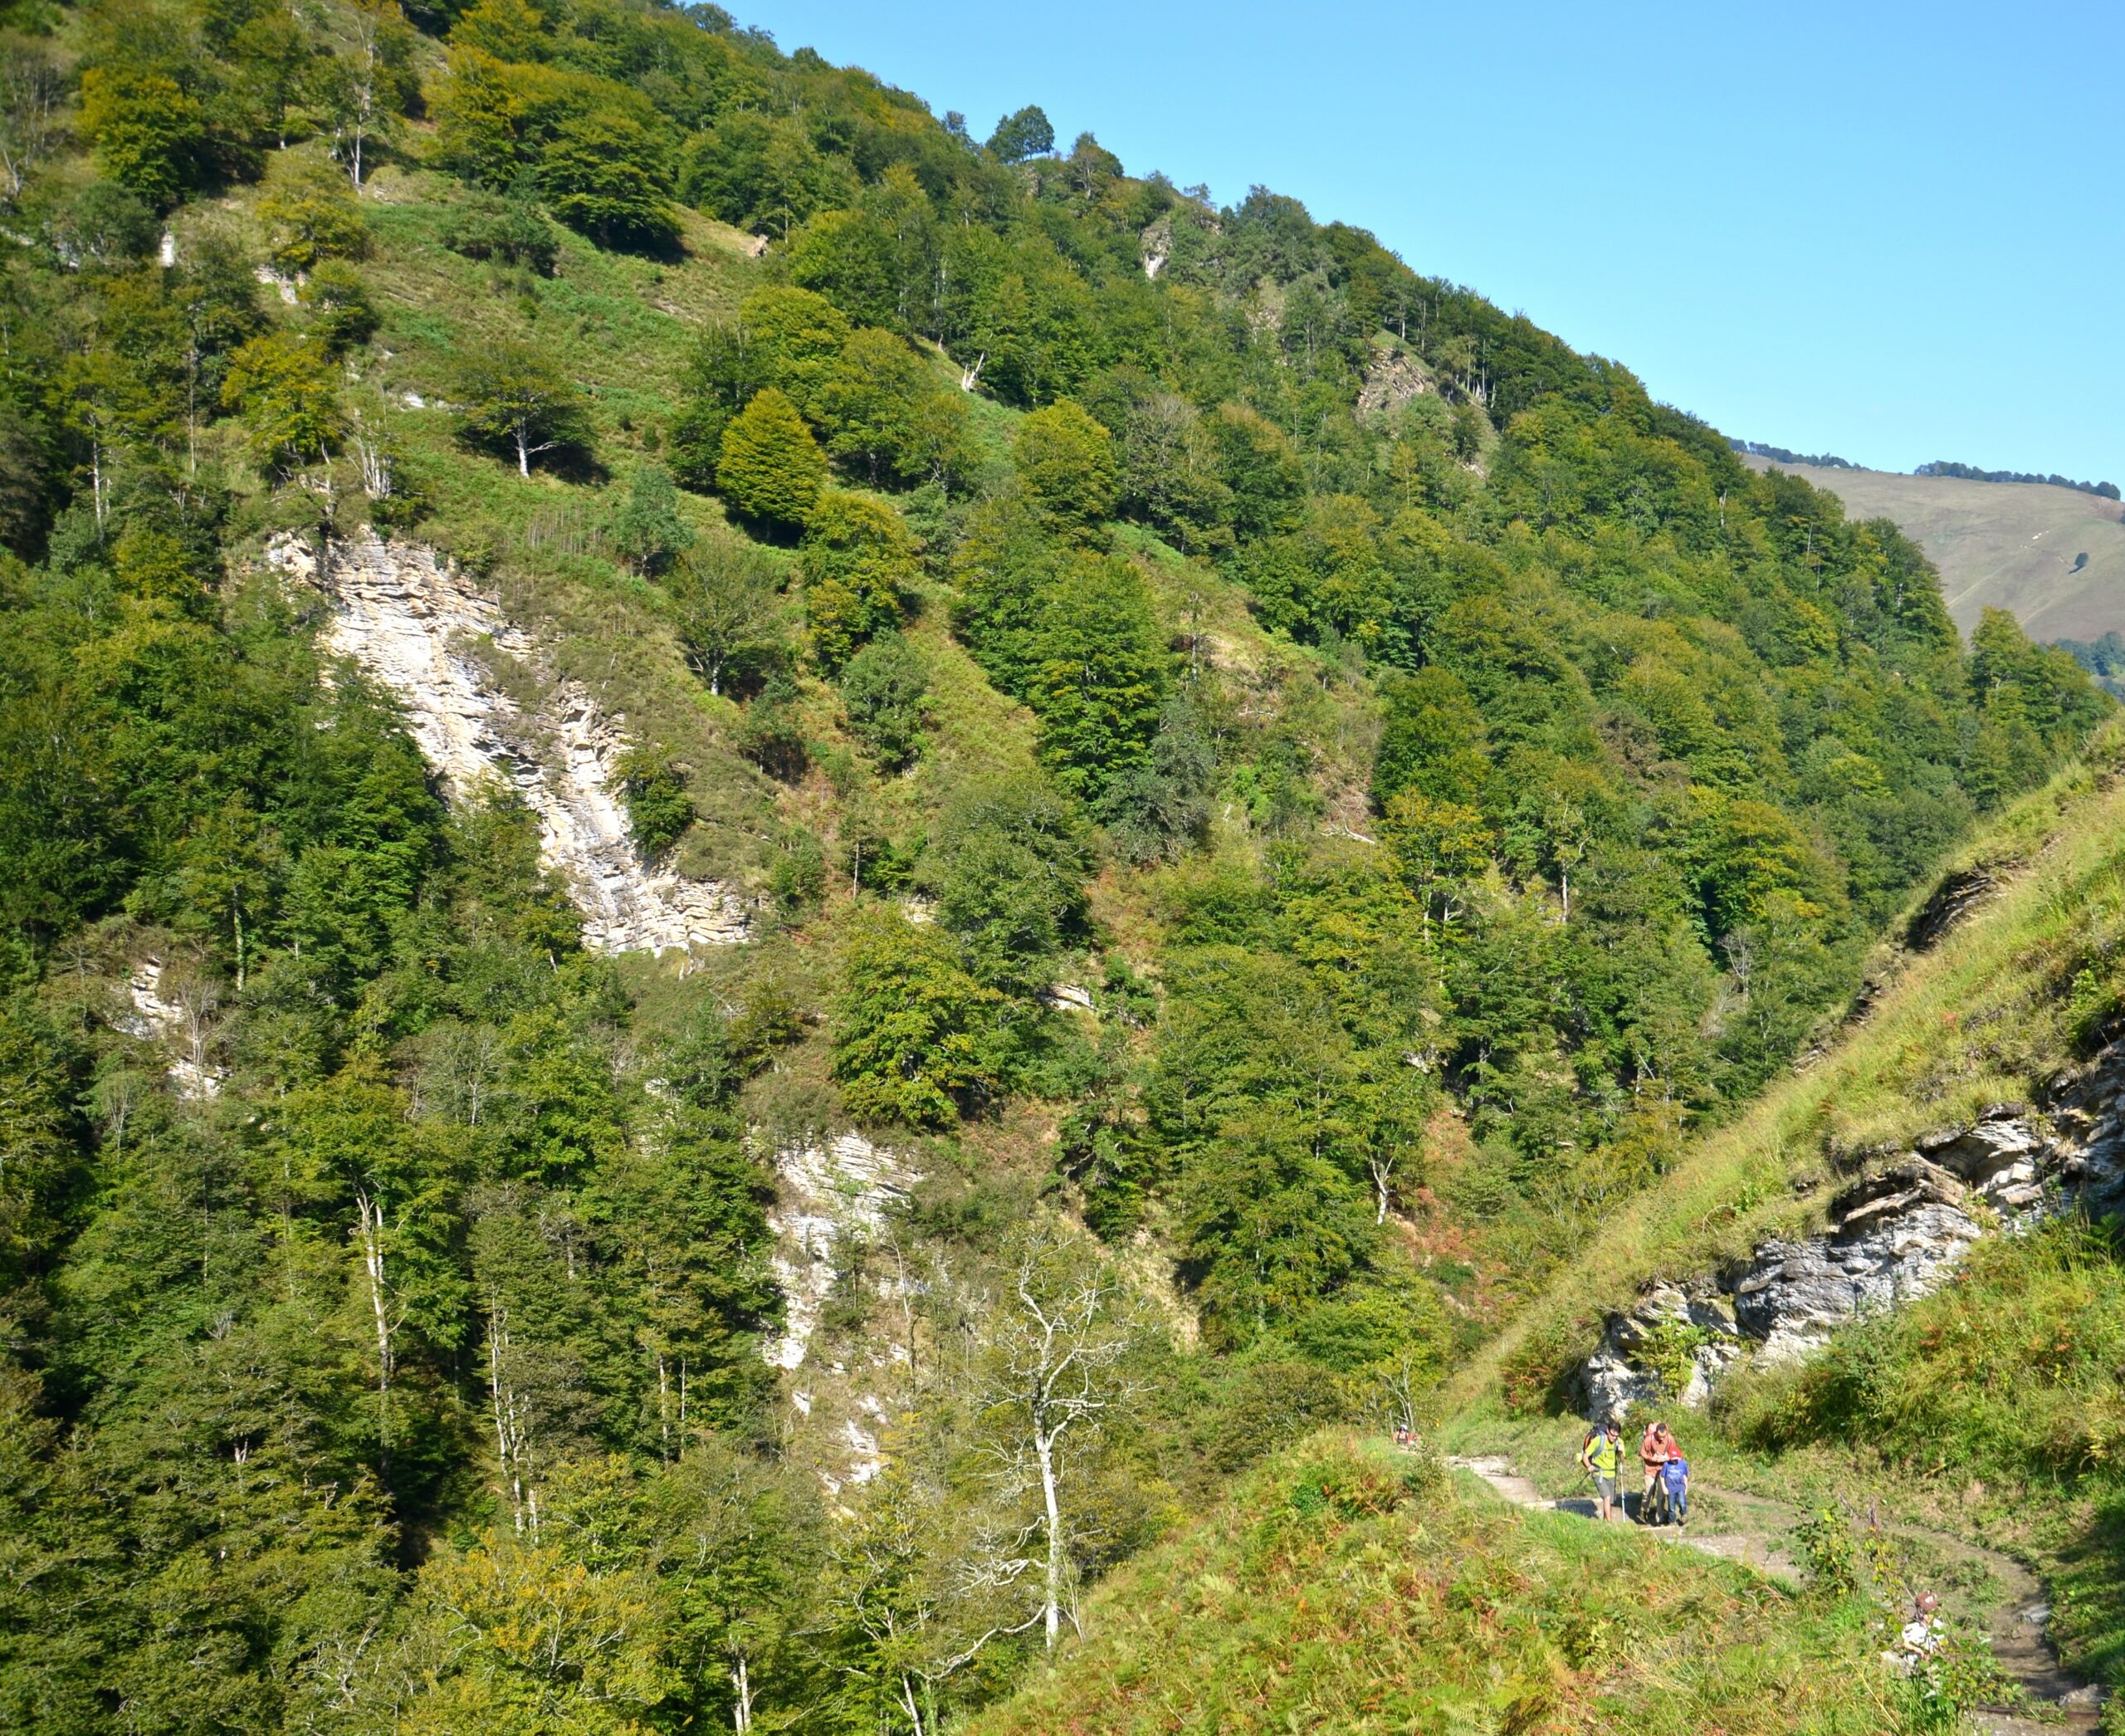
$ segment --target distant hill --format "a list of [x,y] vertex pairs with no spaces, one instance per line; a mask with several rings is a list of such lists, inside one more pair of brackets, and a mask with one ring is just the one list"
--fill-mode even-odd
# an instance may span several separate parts
[[[1922,545],[1942,574],[1943,596],[1956,624],[1967,633],[1987,605],[2008,609],[2039,641],[2093,640],[2112,629],[2125,629],[2125,527],[2118,502],[2052,484],[2005,483],[1781,463],[1776,467],[1840,496],[1853,519],[1888,518]],[[1767,457],[1746,453],[1743,461],[1759,471],[1775,467]]]

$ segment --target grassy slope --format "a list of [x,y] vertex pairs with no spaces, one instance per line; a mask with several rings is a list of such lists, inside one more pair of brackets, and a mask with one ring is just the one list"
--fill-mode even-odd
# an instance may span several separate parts
[[[2063,487],[1781,465],[1777,467],[1840,497],[1853,519],[1888,518],[1922,545],[1942,574],[1943,594],[1955,622],[1967,633],[1986,606],[2007,609],[2040,642],[2066,638],[2093,640],[2110,628],[2125,630],[2125,528],[2119,503]],[[2088,562],[2078,572],[2072,570],[2075,555],[2085,553]],[[1756,469],[1772,468],[1767,461],[1750,458]]]
[[1629,1729],[1639,1735],[1878,1731],[1896,1724],[1883,1673],[1864,1666],[1868,1636],[1847,1611],[1813,1604],[1743,1570],[1619,1527],[1601,1529],[1572,1516],[1517,1513],[1468,1479],[1409,1489],[1404,1462],[1385,1448],[1333,1435],[1316,1437],[1254,1472],[1209,1518],[1121,1569],[1091,1598],[1086,1641],[968,1729],[978,1733],[1323,1730],[1454,1732]]

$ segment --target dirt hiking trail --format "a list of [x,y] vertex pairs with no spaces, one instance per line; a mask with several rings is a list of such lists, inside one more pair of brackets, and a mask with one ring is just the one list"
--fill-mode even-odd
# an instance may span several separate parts
[[[1945,1557],[1982,1565],[2000,1589],[1984,1624],[1996,1660],[2025,1690],[2037,1717],[1993,1710],[1976,1714],[1976,1725],[1989,1736],[2060,1736],[2061,1732],[2093,1732],[2099,1724],[2102,1692],[2063,1671],[2043,1632],[2049,1613],[2040,1584],[2028,1569],[2011,1558],[1929,1528],[1895,1521],[1882,1521],[1883,1531],[1929,1545]],[[1747,1566],[1763,1573],[1797,1580],[1801,1573],[1785,1541],[1806,1514],[1785,1501],[1725,1489],[1694,1477],[1692,1480],[1693,1509],[1708,1495],[1722,1515],[1724,1529],[1702,1531],[1654,1527],[1645,1534]],[[1571,1513],[1593,1520],[1599,1510],[1590,1497],[1549,1499],[1503,1456],[1446,1458],[1448,1466],[1475,1474],[1503,1499],[1522,1508]]]

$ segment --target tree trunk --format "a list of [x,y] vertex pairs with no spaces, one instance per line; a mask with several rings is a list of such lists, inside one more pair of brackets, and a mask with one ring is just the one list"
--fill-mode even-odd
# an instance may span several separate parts
[[742,1736],[752,1729],[752,1698],[746,1660],[740,1653],[736,1658],[730,1676],[735,1692],[734,1716],[735,1729]]
[[1036,1421],[1035,1440],[1044,1504],[1047,1550],[1043,1627],[1046,1646],[1051,1652],[1059,1636],[1060,1598],[1064,1565],[1053,1456],[1056,1433],[1043,1427]]

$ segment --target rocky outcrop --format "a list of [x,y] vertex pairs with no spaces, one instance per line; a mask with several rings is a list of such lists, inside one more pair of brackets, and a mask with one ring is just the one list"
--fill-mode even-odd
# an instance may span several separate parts
[[766,1347],[766,1360],[774,1367],[794,1372],[803,1363],[827,1298],[841,1274],[836,1259],[849,1240],[872,1236],[883,1228],[885,1210],[919,1178],[893,1155],[852,1132],[783,1149],[775,1155],[779,1201],[767,1221],[779,1244],[769,1265],[785,1299],[785,1333]]
[[1165,267],[1171,255],[1173,242],[1172,224],[1169,218],[1161,217],[1146,227],[1140,237],[1140,257],[1144,274],[1148,280],[1155,281]]
[[1981,863],[1946,875],[1907,926],[1905,941],[1914,951],[1928,951],[1987,899],[2004,882],[2000,864]]
[[1375,350],[1364,373],[1355,409],[1360,421],[1370,422],[1434,389],[1432,376],[1419,358],[1406,350],[1384,345]]
[[[552,678],[531,636],[504,619],[499,605],[462,571],[422,545],[366,537],[315,550],[297,538],[277,538],[266,552],[274,567],[322,592],[334,609],[327,643],[403,702],[409,726],[451,798],[462,799],[491,780],[514,787],[539,820],[545,858],[564,878],[584,916],[585,944],[610,952],[731,944],[748,937],[748,914],[743,902],[725,888],[644,863],[635,849],[618,791],[618,762],[629,745],[618,718],[603,712],[580,683]],[[495,680],[496,660],[511,659],[545,697],[527,711]]]
[[788,1396],[811,1437],[805,1455],[830,1494],[869,1481],[883,1465],[882,1433],[889,1419],[887,1406],[872,1386],[895,1384],[908,1353],[900,1343],[870,1347],[853,1367],[840,1362],[818,1366],[811,1351],[826,1302],[853,1262],[855,1246],[883,1230],[887,1210],[920,1177],[891,1152],[852,1132],[786,1147],[775,1154],[779,1201],[767,1220],[778,1243],[769,1264],[784,1298],[784,1332],[765,1347],[766,1362],[789,1377]]
[[1743,1359],[1790,1362],[1820,1349],[1836,1329],[1864,1313],[1920,1297],[1940,1284],[1978,1239],[2078,1203],[2099,1212],[2125,1205],[2125,1048],[2114,1049],[2054,1089],[2041,1115],[2021,1103],[1991,1105],[1973,1122],[1921,1136],[1909,1150],[1872,1164],[1829,1201],[1825,1233],[1798,1241],[1767,1240],[1736,1269],[1680,1284],[1652,1283],[1629,1310],[1609,1317],[1600,1347],[1579,1367],[1578,1395],[1590,1416],[1603,1418],[1668,1398],[1690,1407],[1703,1403],[1724,1372]]
[[163,960],[151,956],[142,960],[133,970],[127,981],[127,1007],[111,1017],[112,1027],[139,1041],[163,1044],[170,1054],[165,1073],[179,1097],[190,1101],[208,1100],[218,1096],[227,1075],[210,1058],[211,1019],[216,1005],[213,991],[205,980],[172,986]]

